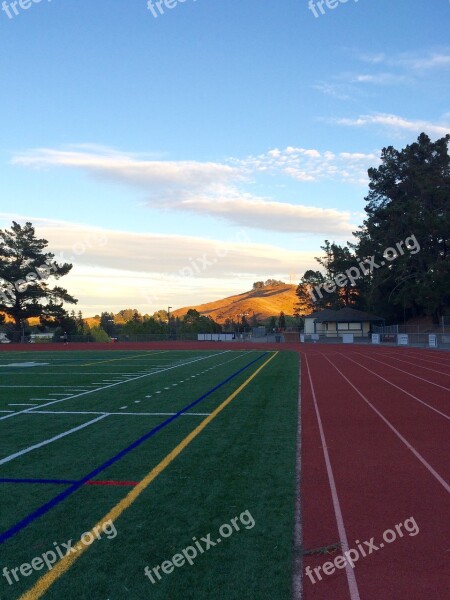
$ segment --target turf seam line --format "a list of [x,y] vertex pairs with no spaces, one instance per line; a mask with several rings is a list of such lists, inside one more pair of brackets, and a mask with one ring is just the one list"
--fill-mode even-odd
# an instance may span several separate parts
[[302,512],[301,501],[301,487],[302,459],[301,455],[302,447],[302,413],[301,408],[302,404],[301,399],[301,359],[299,356],[298,406],[297,411],[297,432],[295,466],[294,525],[293,554],[292,565],[292,600],[302,600],[303,596],[303,556],[302,552],[303,538]]
[[[110,521],[114,522],[127,510],[160,473],[164,471],[175,459],[220,412],[237,397],[244,388],[279,354],[277,350],[215,409],[211,415],[207,417],[192,431],[157,465],[114,507],[99,522],[91,531],[95,531],[95,527],[101,526],[106,522]],[[26,592],[18,600],[38,600],[72,565],[90,546],[82,546],[75,555],[70,554],[61,559],[47,574],[43,576]],[[249,366],[267,354],[265,353],[250,363]]]
[[164,421],[110,459],[92,471],[68,489],[63,491],[51,500],[47,502],[12,527],[0,534],[0,545],[18,533],[34,521],[48,512],[78,490],[88,481],[93,479],[100,473],[118,461],[145,441],[153,436],[158,432],[180,416],[180,415],[193,407],[229,382],[262,358],[268,353],[265,352],[240,369],[204,394],[199,398]]

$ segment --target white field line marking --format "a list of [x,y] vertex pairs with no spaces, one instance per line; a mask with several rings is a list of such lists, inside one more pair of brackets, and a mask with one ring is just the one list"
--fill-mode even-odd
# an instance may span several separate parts
[[0,413],[14,413],[15,411],[4,410],[0,410]]
[[440,411],[404,389],[385,378],[373,371],[367,367],[352,359],[344,355],[347,359],[381,379],[390,385],[401,391],[403,393],[409,396],[418,402],[429,408],[431,410],[439,414],[448,420],[450,420],[450,416]]
[[29,398],[30,401],[34,401],[38,402],[36,401],[42,402],[40,401],[48,402],[49,398],[47,397],[45,398]]
[[36,404],[24,403],[20,403],[16,404],[8,404],[8,406],[37,406]]
[[[178,414],[174,412],[117,412],[83,411],[44,411],[37,410],[25,413],[28,415],[40,415],[44,414],[51,415],[93,415],[116,416],[123,416],[121,415],[130,416],[172,416]],[[179,416],[209,416],[211,413],[198,413],[184,412]]]
[[[2,373],[2,377],[10,376],[16,378],[20,375],[21,376],[35,376],[39,375],[66,376],[78,377],[80,375],[98,376],[107,375],[107,376],[113,374],[107,371],[101,372],[50,372],[37,371],[33,372],[18,371],[16,372],[6,373]],[[149,374],[149,370],[144,372],[137,372],[133,375]],[[121,376],[125,376],[125,374],[119,373],[114,373],[114,375]],[[183,366],[178,364],[175,366]]]
[[384,358],[393,359],[399,362],[401,362],[426,370],[440,374],[445,376],[450,377],[450,373],[447,372],[447,373],[436,370],[419,364],[415,362],[406,361],[398,358],[398,357],[392,354],[385,353],[381,354],[382,353],[377,353],[376,356],[382,357]]
[[[50,393],[47,395],[52,396],[69,396],[73,394],[73,392],[66,392],[64,393]],[[76,391],[80,391],[82,390],[78,390]]]
[[437,480],[442,485],[446,491],[450,494],[450,486],[434,469],[422,456],[401,434],[391,423],[359,390],[340,370],[337,366],[333,363],[324,355],[323,355],[348,383],[368,405],[384,422],[428,470]]
[[[338,496],[336,485],[330,459],[326,440],[313,383],[309,366],[308,358],[305,354],[305,359],[317,419],[326,467],[332,498],[337,525],[343,553],[349,551],[349,546],[343,518]],[[360,597],[354,571],[347,561],[345,567],[351,600],[360,600]]]
[[109,415],[103,414],[88,422],[69,430],[51,438],[17,452],[0,460],[0,465],[4,464],[27,453],[56,441],[73,433],[91,425],[108,416]]
[[77,389],[82,387],[84,386],[78,386],[52,385],[47,386],[37,385],[0,385],[0,388],[54,388],[73,389]]
[[[43,406],[47,406],[62,402],[71,399],[94,393],[98,391],[103,391],[110,388],[126,383],[157,374],[181,367],[188,366],[193,363],[203,360],[216,357],[231,351],[227,350],[222,352],[200,357],[185,363],[180,364],[165,368],[155,372],[138,376],[132,379],[122,382],[113,383],[100,388],[95,388],[86,392],[79,393],[65,398],[52,401]],[[1,421],[23,413],[27,410],[23,410],[0,418]]]
[[[429,384],[434,385],[443,389],[450,392],[450,388],[446,387],[424,378],[413,374],[398,367],[392,365],[383,361],[376,359],[371,356],[366,357],[370,359],[381,364],[383,364],[391,368],[399,371],[417,379],[419,379]],[[360,353],[355,353],[360,356],[364,357],[366,356]]]

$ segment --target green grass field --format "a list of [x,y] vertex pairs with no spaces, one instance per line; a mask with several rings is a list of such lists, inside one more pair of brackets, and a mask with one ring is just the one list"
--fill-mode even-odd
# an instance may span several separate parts
[[[298,354],[289,352],[215,351],[20,352],[0,354],[0,600],[22,598],[113,600],[186,599],[287,600],[290,596],[294,514],[294,482],[298,393]],[[70,539],[75,547],[83,534],[100,523],[95,542],[93,533],[85,537],[80,549],[60,561],[56,549],[65,550]],[[206,419],[210,420],[173,459],[159,464]],[[218,414],[212,413],[258,370],[261,369]],[[50,571],[39,557],[52,551],[58,560]],[[119,511],[112,526],[104,523],[106,515]],[[136,485],[158,466],[147,486]],[[179,412],[201,397],[201,401],[185,412]],[[129,447],[148,433],[148,437],[135,447]],[[127,502],[123,499],[134,491],[136,496]],[[147,565],[154,582],[143,572]]]

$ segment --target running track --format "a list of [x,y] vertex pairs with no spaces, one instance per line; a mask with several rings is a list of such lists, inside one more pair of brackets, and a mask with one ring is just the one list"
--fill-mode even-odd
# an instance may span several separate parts
[[[450,454],[449,450],[450,402],[450,352],[409,348],[307,344],[276,344],[273,348],[265,344],[260,349],[295,350],[301,354],[301,533],[305,552],[303,568],[303,591],[293,595],[293,600],[443,600],[450,597]],[[154,344],[89,344],[89,350],[219,349],[214,343],[171,343]],[[359,543],[368,556],[357,560],[354,570],[347,565],[327,576],[322,569],[324,563],[333,561],[345,550],[358,548]],[[4,345],[0,350],[86,350],[85,344],[47,345],[31,347]],[[258,349],[258,344],[221,344],[220,349]],[[384,542],[382,533],[391,529],[397,538],[390,543]],[[395,530],[395,526],[406,522],[412,535],[402,527],[402,538]],[[311,570],[314,584],[304,571],[308,566]],[[320,581],[313,569],[319,569]],[[343,550],[329,548],[337,545]]]
[[[450,401],[450,352],[359,346],[309,345],[302,347],[302,487],[303,545],[306,550],[315,550],[341,543],[358,551],[357,539],[368,555],[357,562],[355,568],[342,568],[327,576],[319,569],[320,581],[313,569],[333,560],[343,551],[332,549],[304,556],[303,599],[308,600],[440,600],[450,597],[450,486],[449,435]],[[401,529],[404,535],[389,543],[383,542],[383,533],[410,518],[407,525],[413,536]],[[376,547],[382,541],[385,547],[377,549],[363,543],[372,539]],[[312,570],[311,578],[304,572],[308,565]]]

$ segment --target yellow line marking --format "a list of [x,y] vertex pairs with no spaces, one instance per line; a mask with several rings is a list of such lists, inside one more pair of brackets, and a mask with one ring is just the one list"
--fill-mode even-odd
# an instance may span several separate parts
[[[279,353],[277,351],[267,360],[221,404],[208,416],[188,435],[155,467],[106,515],[90,530],[95,542],[97,528],[102,528],[104,524],[110,521],[116,521],[126,509],[130,507],[139,496],[157,476],[163,472],[172,462],[198,435],[226,406],[231,403],[234,399],[266,366]],[[76,554],[72,553],[60,560],[53,569],[40,578],[35,585],[22,595],[18,600],[37,600],[43,596],[53,584],[61,577],[90,546],[83,545]]]
[[159,354],[169,352],[167,351],[161,351],[157,352],[149,351],[144,354],[134,355],[136,356],[125,357],[113,359],[109,359],[105,360],[92,362],[88,363],[84,363],[78,366],[89,366],[104,363],[116,361],[133,359],[138,357],[147,356],[150,354]]

